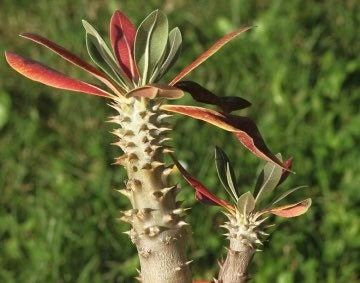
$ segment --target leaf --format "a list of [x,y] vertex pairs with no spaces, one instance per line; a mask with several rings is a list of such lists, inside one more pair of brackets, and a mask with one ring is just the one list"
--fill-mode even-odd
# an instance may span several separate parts
[[226,170],[227,184],[228,182],[229,188],[230,188],[232,192],[236,199],[238,197],[237,192],[236,186],[237,188],[236,178],[233,170],[230,164],[231,163],[227,163]]
[[86,43],[88,52],[93,62],[97,65],[115,81],[118,81],[125,89],[127,88],[123,79],[127,76],[120,77],[119,74],[120,70],[111,51],[97,31],[90,25],[87,21],[83,20],[83,25],[86,31]]
[[199,199],[200,200],[204,199],[207,203],[211,203],[211,202],[215,204],[223,207],[228,210],[228,211],[233,212],[234,208],[229,203],[224,200],[219,198],[208,190],[203,184],[190,175],[185,169],[177,160],[173,155],[171,155],[172,159],[173,159],[174,163],[182,175],[185,179],[195,190],[197,194],[196,195]]
[[275,200],[272,202],[272,206],[273,205],[279,202],[285,198],[289,195],[300,189],[305,188],[307,188],[307,186],[299,186],[297,187],[296,187],[285,192],[281,195]]
[[19,35],[26,39],[28,39],[45,47],[49,49],[60,56],[64,59],[86,71],[101,81],[116,93],[118,92],[113,83],[111,82],[109,77],[104,73],[100,71],[76,55],[70,52],[63,47],[39,35],[30,33],[23,33]]
[[236,37],[250,29],[252,28],[250,27],[245,27],[238,29],[224,36],[214,43],[208,50],[203,53],[194,61],[189,65],[184,68],[170,83],[170,85],[173,85],[179,81],[187,75],[205,61],[211,56],[224,46],[226,44]]
[[250,102],[243,98],[235,96],[225,96],[219,98],[219,106],[225,113],[229,113],[233,111],[244,109],[250,107],[252,104]]
[[110,22],[110,37],[113,49],[116,57],[120,66],[129,79],[137,79],[138,75],[134,59],[134,44],[136,32],[136,28],[128,18],[128,17],[121,12],[122,11],[116,10],[113,15]]
[[307,212],[312,202],[310,198],[309,198],[300,202],[279,207],[273,208],[266,211],[269,212],[275,215],[280,216],[286,218],[296,217],[301,215]]
[[258,129],[255,124],[250,118],[225,114],[213,110],[195,106],[177,105],[163,105],[159,108],[166,111],[182,114],[197,119],[201,120],[233,133],[237,138],[247,149],[260,158],[270,162],[275,163],[283,168],[282,162],[274,155],[271,152],[265,143]]
[[160,79],[174,64],[178,58],[180,54],[181,51],[182,39],[181,33],[178,27],[176,27],[170,31],[169,36],[168,44],[169,46],[169,52],[166,58],[161,66],[159,70],[159,74],[157,79]]
[[277,186],[278,186],[284,182],[290,174],[292,167],[293,162],[293,158],[292,157],[290,158],[283,163],[285,168],[287,169],[285,170],[284,168],[282,171],[281,177]]
[[168,39],[168,21],[166,16],[162,11],[156,10],[146,17],[144,21],[140,25],[137,31],[135,41],[135,59],[143,84],[145,84],[151,76],[157,65],[162,63],[159,62],[163,55],[165,51]]
[[275,189],[281,177],[282,169],[278,166],[271,162],[267,162],[269,163],[266,163],[258,179],[257,185],[254,192],[256,202],[258,202],[263,198],[265,194],[269,193]]
[[[220,148],[216,146],[215,149],[215,155],[216,167],[219,178],[223,186],[231,197],[235,200],[236,203],[238,197],[235,190],[230,187],[228,180],[228,172],[230,173],[230,177],[235,181],[236,187],[237,187],[235,174],[234,173],[232,168],[230,165],[230,161],[224,151]],[[234,182],[232,182],[232,186],[234,189]]]
[[252,212],[255,208],[255,200],[253,196],[250,191],[248,191],[240,196],[237,201],[237,207],[238,211],[242,213],[243,215],[247,215]]
[[150,84],[145,86],[137,88],[133,90],[128,93],[128,96],[141,97],[152,99],[153,99],[157,97],[171,99],[176,99],[181,98],[184,94],[181,90],[172,86],[157,84]]
[[191,95],[193,99],[199,102],[208,104],[215,105],[221,108],[223,112],[229,113],[233,111],[243,109],[252,106],[250,102],[242,98],[233,96],[224,97],[220,97],[216,95],[204,87],[197,83],[193,81],[180,81],[173,85],[187,92]]
[[12,68],[24,76],[30,79],[56,88],[68,90],[100,96],[110,98],[111,94],[92,84],[88,83],[75,79],[69,77],[55,70],[44,65],[39,62],[26,58],[10,52],[5,52],[5,56],[8,63]]

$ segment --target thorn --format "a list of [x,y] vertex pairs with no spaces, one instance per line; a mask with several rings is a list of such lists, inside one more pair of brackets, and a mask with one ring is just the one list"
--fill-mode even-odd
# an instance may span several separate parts
[[169,192],[177,189],[178,188],[177,185],[175,185],[173,186],[164,188],[160,190],[164,196],[168,194]]
[[158,161],[153,161],[152,163],[151,161],[151,166],[154,168],[156,168],[160,166],[164,166],[165,164],[165,163]]
[[170,153],[174,153],[174,151],[167,147],[163,149],[163,153],[166,154]]
[[133,197],[132,196],[132,194],[130,190],[126,189],[120,189],[118,190],[114,190],[120,193],[129,198]]
[[186,211],[192,209],[190,208],[178,208],[176,209],[175,209],[171,212],[174,214],[179,215],[185,212]]
[[127,154],[123,154],[122,156],[115,158],[115,162],[113,164],[125,166],[126,159],[128,158]]
[[163,176],[165,177],[169,176],[172,172],[174,167],[174,164],[167,166],[162,173]]
[[180,227],[189,226],[189,223],[188,223],[184,221],[180,221],[177,223],[177,227],[182,228]]
[[161,114],[157,117],[156,121],[160,123],[162,120],[172,117],[174,115],[168,114]]

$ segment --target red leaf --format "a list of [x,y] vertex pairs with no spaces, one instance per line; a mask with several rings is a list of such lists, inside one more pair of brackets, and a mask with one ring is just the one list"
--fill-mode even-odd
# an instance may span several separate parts
[[191,81],[179,81],[174,86],[187,92],[192,96],[194,100],[204,103],[219,106],[224,112],[229,113],[233,111],[243,109],[251,106],[251,103],[244,99],[240,97],[232,96],[224,97],[220,97],[216,95],[199,84],[195,82]]
[[278,186],[284,182],[290,174],[292,167],[293,162],[293,158],[292,157],[287,160],[285,161],[284,162],[283,164],[286,169],[287,170],[283,169],[282,172],[281,177],[277,185]]
[[22,57],[16,54],[9,52],[5,52],[5,56],[8,63],[12,68],[21,74],[30,79],[56,88],[68,90],[90,94],[105,97],[111,97],[111,95],[97,86],[75,79],[69,77],[36,61]]
[[212,193],[200,182],[189,174],[181,164],[177,161],[175,157],[171,155],[172,158],[176,166],[187,182],[194,188],[196,192],[195,194],[197,199],[204,202],[204,203],[209,204],[218,205],[223,207],[229,211],[232,212],[234,211],[234,207],[224,200],[221,199]]
[[277,164],[278,165],[287,170],[282,163],[270,150],[266,145],[256,125],[250,118],[225,114],[209,109],[194,106],[174,105],[162,105],[161,109],[168,111],[177,113],[192,117],[209,123],[225,130],[232,132],[243,145],[254,154],[260,158]]
[[225,45],[226,44],[230,41],[244,32],[250,29],[252,27],[245,27],[236,30],[224,36],[214,43],[208,50],[203,53],[194,61],[189,65],[184,68],[170,83],[170,85],[173,85],[179,81],[193,70],[196,68]]
[[106,74],[100,71],[76,55],[70,52],[63,47],[39,35],[34,34],[30,33],[23,33],[19,35],[26,39],[28,39],[45,47],[56,53],[64,59],[86,71],[101,81],[113,90],[117,92],[116,89]]
[[110,26],[110,37],[112,44],[112,46],[118,61],[121,67],[130,79],[135,79],[139,76],[134,62],[134,57],[133,53],[134,47],[134,43],[136,32],[136,28],[128,18],[121,11],[117,10],[114,13],[111,19]]
[[296,217],[301,215],[307,212],[307,211],[311,205],[311,199],[309,198],[297,203],[274,208],[268,210],[265,212],[269,212],[275,215],[280,216],[286,218]]
[[141,97],[152,99],[156,98],[157,97],[161,97],[169,99],[176,99],[180,98],[184,95],[183,91],[175,87],[166,85],[156,84],[150,84],[145,86],[137,88],[128,93],[128,96]]

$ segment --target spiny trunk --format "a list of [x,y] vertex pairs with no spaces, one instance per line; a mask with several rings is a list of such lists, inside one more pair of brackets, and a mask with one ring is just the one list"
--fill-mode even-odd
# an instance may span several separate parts
[[230,240],[230,245],[225,262],[221,266],[219,277],[219,283],[244,283],[249,280],[248,269],[254,255],[255,249],[250,246],[243,243],[241,239],[236,238]]
[[120,114],[110,120],[120,125],[121,129],[113,131],[120,139],[116,144],[124,151],[124,155],[117,159],[117,163],[122,165],[126,168],[128,175],[127,185],[121,192],[128,197],[132,205],[132,209],[123,212],[121,219],[131,224],[132,228],[128,233],[132,242],[136,245],[140,259],[141,271],[139,278],[142,282],[149,283],[186,283],[191,282],[190,270],[185,255],[185,228],[186,224],[182,219],[183,209],[179,208],[176,202],[177,186],[171,186],[168,181],[168,175],[171,171],[171,167],[166,167],[163,161],[163,154],[170,150],[163,144],[169,139],[164,135],[169,130],[164,120],[168,115],[160,112],[157,105],[147,105],[144,100],[131,98],[125,103],[116,103],[112,105]]

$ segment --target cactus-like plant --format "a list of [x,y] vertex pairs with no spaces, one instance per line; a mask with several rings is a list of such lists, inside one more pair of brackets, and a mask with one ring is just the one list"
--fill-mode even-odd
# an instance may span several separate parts
[[[286,179],[292,166],[292,159],[288,159],[284,163],[285,170],[276,165],[271,162],[266,163],[257,180],[253,193],[248,191],[241,194],[233,168],[228,157],[222,149],[216,147],[215,151],[216,167],[220,181],[225,189],[231,200],[232,204],[214,195],[208,188],[195,178],[172,156],[177,167],[185,179],[195,190],[195,197],[201,202],[212,205],[220,206],[225,209],[224,213],[228,220],[222,227],[227,230],[226,237],[230,241],[226,260],[221,264],[218,282],[235,283],[247,282],[249,278],[248,271],[248,267],[258,247],[262,245],[263,240],[269,235],[265,229],[270,226],[263,226],[269,214],[275,215],[286,218],[290,218],[302,215],[308,210],[311,204],[310,198],[291,204],[277,206],[278,203],[294,192],[306,186],[300,186],[286,191],[276,198],[270,204],[263,206],[262,201],[267,199]],[[278,159],[282,161],[281,155],[277,154]]]
[[[132,208],[122,212],[121,219],[131,224],[132,228],[127,233],[137,248],[140,260],[141,270],[140,278],[144,282],[191,282],[189,263],[185,255],[185,232],[183,227],[189,225],[182,219],[186,209],[180,207],[176,199],[179,188],[169,183],[168,176],[173,166],[164,164],[164,154],[173,152],[168,144],[171,127],[165,120],[172,115],[166,112],[178,113],[202,120],[233,133],[240,142],[255,155],[267,161],[274,167],[287,169],[285,164],[268,149],[254,122],[250,118],[234,115],[229,113],[251,106],[249,102],[239,97],[219,97],[195,82],[181,80],[227,43],[239,35],[250,29],[250,27],[241,28],[224,36],[183,70],[168,83],[162,82],[162,78],[178,59],[182,43],[181,32],[177,27],[169,31],[168,20],[163,12],[156,10],[146,17],[137,29],[128,17],[118,10],[114,13],[110,22],[111,49],[92,25],[85,21],[82,22],[86,32],[86,47],[95,67],[59,45],[39,35],[28,33],[21,34],[22,37],[47,48],[74,65],[82,69],[100,81],[101,86],[69,77],[41,63],[10,52],[5,53],[8,64],[21,74],[30,79],[56,88],[99,96],[110,100],[109,104],[117,113],[109,120],[118,126],[113,132],[118,139],[114,144],[120,147],[124,154],[115,159],[115,163],[124,166],[128,175],[125,188],[118,190],[130,200]],[[168,105],[163,103],[168,99],[180,99],[185,92],[189,93],[196,101],[218,107],[219,111],[205,108],[185,105]],[[229,217],[230,225],[243,221],[250,221],[250,217],[237,215],[235,207],[225,204],[232,213]]]

